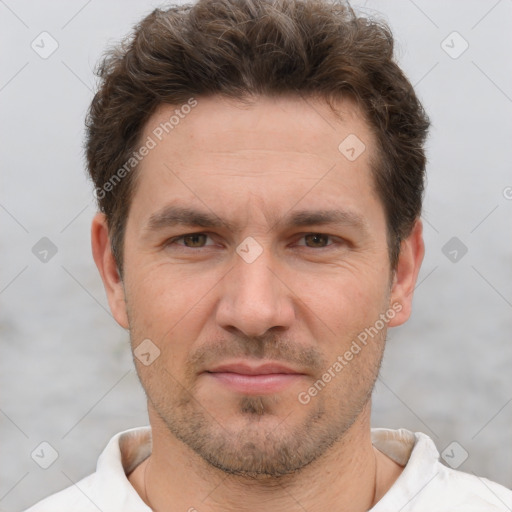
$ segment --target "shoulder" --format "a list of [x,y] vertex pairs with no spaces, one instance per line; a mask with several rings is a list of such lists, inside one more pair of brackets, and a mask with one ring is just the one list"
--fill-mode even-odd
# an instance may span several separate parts
[[432,439],[421,432],[414,433],[407,430],[372,429],[372,438],[375,446],[393,460],[404,467],[403,471],[384,497],[378,502],[371,512],[389,512],[397,510],[404,512],[432,512],[436,511],[451,512],[510,512],[512,508],[512,491],[497,483],[481,477],[454,469],[442,463],[440,455]]
[[93,474],[86,477],[75,484],[61,491],[46,498],[29,508],[24,512],[68,512],[72,510],[75,512],[81,512],[98,511],[97,505],[87,497],[94,494],[95,479],[97,475]]
[[149,510],[129,482],[127,475],[150,454],[152,444],[150,427],[141,427],[117,433],[109,442],[99,458],[95,472],[65,489],[44,499],[24,512],[80,512],[118,510],[128,512]]
[[[438,461],[435,475],[431,486],[427,486],[423,492],[422,500],[426,503],[436,503],[440,506],[447,506],[452,511],[475,512],[479,511],[494,512],[509,512],[512,508],[512,491],[497,483],[476,475],[467,473],[450,468]],[[419,498],[418,503],[422,502]]]

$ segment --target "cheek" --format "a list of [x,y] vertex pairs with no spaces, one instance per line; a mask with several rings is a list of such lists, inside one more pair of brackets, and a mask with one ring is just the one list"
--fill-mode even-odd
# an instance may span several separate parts
[[215,276],[201,275],[184,275],[175,269],[171,269],[166,264],[150,269],[146,268],[138,272],[132,272],[127,281],[127,296],[132,344],[135,348],[143,340],[149,338],[161,350],[162,360],[167,360],[170,368],[179,366],[181,361],[186,358],[200,334],[207,319],[208,293],[218,281]]
[[155,327],[164,322],[169,327],[173,321],[177,322],[181,318],[186,316],[205,293],[213,284],[214,280],[205,274],[197,275],[183,273],[175,266],[168,264],[162,264],[149,267],[141,267],[140,272],[132,273],[130,282],[134,285],[130,288],[130,299],[140,314],[149,319]]
[[308,285],[297,289],[297,295],[301,297],[310,309],[324,322],[331,332],[344,338],[347,331],[351,332],[355,329],[361,329],[373,323],[386,306],[389,284],[387,279],[383,279],[382,274],[371,270],[338,268],[326,275],[318,276],[318,279],[308,280]]

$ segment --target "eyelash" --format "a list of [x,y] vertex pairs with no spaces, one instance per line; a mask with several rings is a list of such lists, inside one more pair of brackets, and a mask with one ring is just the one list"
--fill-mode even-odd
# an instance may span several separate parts
[[[211,239],[208,233],[200,232],[193,232],[169,239],[163,244],[166,246],[176,245],[185,249],[199,250],[204,249],[210,246],[194,247],[189,247],[183,244],[177,244],[178,241],[183,240],[187,237],[194,236],[204,235]],[[337,244],[343,243],[344,240],[325,233],[315,232],[310,232],[302,235],[300,239],[303,239],[308,236],[319,236],[324,237],[333,242],[323,247],[309,247],[303,244],[299,245],[308,249],[327,249],[335,245],[336,245],[335,239],[338,240]]]

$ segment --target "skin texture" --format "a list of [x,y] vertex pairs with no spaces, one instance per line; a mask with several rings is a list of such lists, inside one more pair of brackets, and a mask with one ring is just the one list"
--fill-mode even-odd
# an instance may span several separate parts
[[[370,398],[383,354],[387,327],[401,324],[409,318],[413,291],[424,252],[419,219],[408,239],[403,241],[397,270],[390,272],[384,209],[375,192],[369,164],[376,143],[357,106],[347,99],[338,103],[339,119],[321,99],[293,97],[258,98],[249,106],[217,97],[197,98],[198,104],[141,162],[125,235],[123,281],[119,277],[111,251],[104,215],[97,213],[92,226],[93,255],[105,285],[110,307],[117,322],[129,331],[133,350],[148,338],[160,352],[151,364],[145,365],[135,358],[138,374],[148,398],[148,410],[153,432],[153,454],[130,475],[130,480],[143,499],[156,510],[188,510],[318,510],[368,510],[400,475],[401,467],[372,447],[370,435]],[[206,372],[223,363],[243,361],[255,365],[270,361],[282,363],[298,373],[283,389],[265,393],[239,392]],[[169,205],[196,209],[231,223],[231,228],[171,225],[149,230],[149,219]],[[347,211],[342,222],[291,227],[286,221],[294,212],[332,209]],[[349,350],[359,335],[373,325],[379,331],[338,371],[332,371],[334,363]],[[355,134],[367,149],[352,162],[337,147],[349,134]],[[160,123],[167,121],[177,106],[162,105],[150,119],[140,140],[145,140]],[[324,376],[331,367],[331,379],[305,404],[297,398]],[[249,264],[236,249],[262,252]]]

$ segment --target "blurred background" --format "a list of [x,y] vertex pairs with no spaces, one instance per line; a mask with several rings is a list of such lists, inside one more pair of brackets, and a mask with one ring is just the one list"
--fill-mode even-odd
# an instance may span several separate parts
[[[0,425],[2,452],[0,471],[0,511],[18,511],[94,472],[97,458],[113,433],[147,423],[145,398],[134,371],[126,332],[113,321],[90,249],[90,223],[95,211],[91,185],[86,178],[82,148],[85,115],[95,87],[94,66],[105,48],[119,40],[139,20],[162,2],[137,0],[56,0],[50,1],[0,0],[0,158],[1,172],[0,205],[1,238],[0,307],[1,356],[0,361]],[[428,147],[428,183],[424,209],[426,255],[415,296],[414,314],[407,324],[389,332],[387,351],[374,395],[373,426],[419,430],[431,436],[449,465],[512,486],[512,364],[512,233],[512,59],[512,0],[451,1],[435,0],[383,0],[352,3],[358,11],[386,20],[395,32],[397,58],[417,91],[433,122]]]

